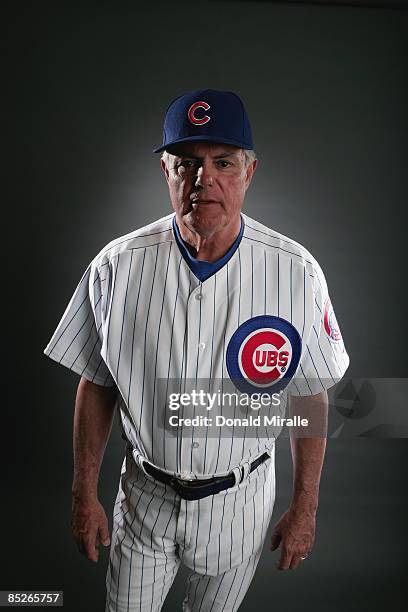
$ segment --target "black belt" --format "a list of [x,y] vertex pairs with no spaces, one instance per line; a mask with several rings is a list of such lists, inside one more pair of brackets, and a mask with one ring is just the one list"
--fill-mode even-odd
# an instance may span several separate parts
[[[173,488],[180,497],[187,500],[197,500],[212,495],[236,485],[236,480],[233,472],[225,476],[221,476],[203,480],[194,480],[186,481],[177,477],[172,476],[146,462],[143,462],[143,467],[146,472],[155,479],[164,484],[169,485]],[[249,473],[253,471],[262,463],[270,458],[270,454],[266,452],[250,464]]]

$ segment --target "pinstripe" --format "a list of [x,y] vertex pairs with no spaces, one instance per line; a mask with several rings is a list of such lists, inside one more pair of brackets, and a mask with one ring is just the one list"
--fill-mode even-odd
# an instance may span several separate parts
[[[127,535],[126,530],[127,532],[127,525],[128,524],[124,523],[124,535],[121,541],[120,546],[120,554],[117,583],[120,584],[120,577],[122,561],[122,549],[124,541]],[[134,511],[134,516],[130,526],[132,529],[136,516],[136,511],[139,504],[145,492],[142,492],[135,506]],[[116,606],[116,610],[118,606],[119,589],[117,589]],[[129,573],[131,573],[132,564],[130,563]],[[133,537],[133,545],[134,543],[134,536]]]
[[208,570],[208,548],[211,536],[212,530],[213,509],[214,505],[214,496],[212,496],[212,503],[211,507],[210,518],[208,534],[208,539],[206,547],[206,559],[205,564],[206,574]]
[[[244,538],[242,538],[241,547],[241,564],[244,560]],[[244,535],[245,531],[245,515],[243,511],[242,516],[242,532]],[[246,504],[246,499],[245,502]]]
[[238,308],[238,327],[240,324],[240,313],[241,301],[242,281],[242,274],[241,261],[240,250],[238,250],[239,268],[239,289]]
[[313,331],[315,332],[318,348],[319,346],[320,353],[326,366],[330,376],[332,378],[333,382],[335,382],[326,359],[324,355],[324,353],[320,344],[318,334],[313,324]]
[[[197,549],[198,541],[198,536],[200,525],[200,501],[198,498],[197,502],[198,506],[197,511],[197,519],[196,538],[196,547]],[[194,553],[193,560],[193,568],[195,572],[196,566],[196,556]]]
[[153,548],[153,534],[158,520],[160,515],[161,510],[165,502],[165,495],[167,492],[167,486],[168,485],[164,484],[163,498],[162,502],[159,507],[157,515],[152,527],[151,534],[151,548]]
[[[149,316],[152,298],[155,278],[157,265],[159,246],[157,246],[156,253],[155,263],[154,268],[151,288],[147,314],[146,319],[144,343],[145,348],[146,346],[147,329],[149,318]],[[146,347],[144,351],[143,366],[142,387],[142,391],[141,396],[142,400],[140,412],[139,429],[140,431],[140,426],[142,418],[143,409],[144,401],[144,392],[143,394],[145,382],[146,362]]]
[[[214,343],[215,331],[214,333],[215,327],[216,305],[216,275],[213,277],[214,281],[213,304],[212,331],[211,338],[210,370],[209,368],[209,384],[208,391],[210,392],[211,388],[211,384],[213,368]],[[206,470],[207,445],[208,443],[208,426],[206,426],[206,434],[204,448],[203,465],[203,469],[205,473]]]
[[319,374],[319,371],[316,366],[311,353],[311,352],[308,345],[307,348],[306,346],[310,358],[314,368],[317,376],[321,385],[323,390],[325,388],[322,382],[321,378]]
[[[180,255],[179,259],[176,294],[174,304],[171,326],[170,344],[168,366],[167,373],[166,394],[166,398],[168,391],[168,383],[170,372],[170,367],[173,344],[174,328],[174,323],[176,311],[177,302],[179,293],[180,281],[180,270],[182,259]],[[164,469],[166,468],[165,455],[166,457],[165,446],[165,436],[163,436],[163,465]],[[164,408],[164,419],[166,422],[167,410],[167,403],[165,403]]]
[[[77,338],[87,322],[91,313],[91,309],[89,306],[88,310],[87,315],[84,321],[79,329],[72,339],[65,351],[62,355],[60,361],[64,358],[66,354],[73,344]],[[80,350],[80,352],[82,352],[85,345],[83,345]]]
[[[128,583],[128,591],[127,606],[127,610],[131,609],[130,608],[130,601],[131,581],[131,572],[132,562],[133,550],[131,550],[130,565]],[[118,591],[117,589],[116,607],[117,609],[118,601],[119,589]]]
[[[143,583],[143,578],[144,564],[145,558],[146,557],[142,556],[141,577],[140,575],[140,612],[142,611],[142,601]],[[143,542],[142,544],[142,554],[143,552]]]
[[[246,582],[242,581],[240,588],[238,592],[238,596],[234,603],[234,609],[238,598],[239,602],[241,597],[244,585],[246,587],[244,593],[245,593],[248,588],[248,587],[252,580],[260,555],[260,551],[255,555],[252,557],[254,558],[249,558],[247,567],[248,569],[252,562],[252,569],[249,577]],[[245,571],[245,575],[246,577],[246,573]]]
[[127,400],[127,405],[129,405],[130,393],[132,379],[133,361],[133,357],[135,342],[135,338],[136,320],[138,308],[141,286],[142,286],[144,267],[146,253],[146,249],[144,249],[143,257],[142,261],[140,277],[136,303],[132,334],[131,352],[130,361],[130,366],[128,387]]
[[296,390],[298,395],[302,395],[301,394],[299,387],[296,382],[296,378],[294,378],[292,382]]
[[266,471],[264,474],[264,483],[262,487],[262,516],[261,539],[263,542],[264,538],[264,532],[265,512],[265,493],[266,475]]
[[[111,295],[112,302],[113,301],[115,293],[116,283],[118,272],[114,275],[113,286],[111,289],[112,277],[112,273],[109,277],[109,280],[108,295]],[[111,321],[109,321],[107,328],[107,335],[106,344],[109,345],[109,336],[111,325]],[[117,270],[119,270],[120,258],[120,254],[118,254],[117,261]]]
[[[222,339],[223,347],[223,355],[225,355],[225,350],[226,342],[225,344],[226,332],[226,328],[228,316],[229,304],[229,297],[227,292],[227,315],[223,331],[223,341]],[[220,428],[218,439],[217,458],[216,460],[214,472],[217,472],[220,454],[221,438],[221,430]],[[224,382],[224,358],[222,361],[222,367],[221,390],[223,394]],[[223,412],[223,407],[221,404],[221,415]],[[226,267],[228,275],[228,262]]]
[[221,520],[221,528],[218,541],[218,573],[220,573],[220,566],[221,546],[221,534],[224,518],[225,506],[226,496],[224,496],[223,500],[223,504]]
[[120,336],[119,351],[117,366],[116,373],[116,379],[118,379],[120,359],[121,353],[123,334],[124,325],[126,313],[126,306],[127,302],[128,292],[130,277],[131,270],[133,258],[133,253],[132,251],[130,260],[127,280],[125,296],[124,309],[122,320],[121,332]]
[[[79,358],[83,351],[85,347],[88,343],[92,336],[92,332],[95,331],[95,327],[93,326],[90,331],[86,339],[84,344],[81,347],[72,363],[73,366]],[[91,358],[94,348],[97,343],[97,339],[93,346],[93,348],[90,356],[87,362],[87,366]],[[101,299],[101,296],[96,304],[97,306],[98,304]],[[99,328],[98,327],[97,334],[99,330]],[[85,367],[84,370],[86,369]]]
[[[115,540],[118,539],[118,535],[119,527],[120,524],[118,519],[116,526],[116,530],[114,536],[113,538],[112,536],[112,546],[111,550],[113,550]],[[111,577],[108,593],[108,598],[110,598],[110,595],[112,587],[112,572],[110,572],[110,579]],[[130,493],[130,498],[132,495],[133,489],[136,483],[136,479],[132,484],[131,490]],[[120,516],[122,513],[122,509],[116,514],[114,514],[114,525],[116,516]],[[130,472],[125,478],[125,482],[131,477],[131,476]],[[118,497],[115,506],[118,505],[120,506],[119,495]],[[126,512],[123,518],[125,518],[125,517],[127,513]],[[145,477],[145,482],[147,482],[147,480]],[[126,484],[123,486],[125,487],[127,485]]]
[[[199,361],[200,353],[201,331],[202,304],[202,300],[200,300],[199,305],[198,333],[198,338],[196,354],[196,364],[195,379],[196,385],[198,378]],[[191,438],[190,461],[190,471],[193,472],[193,446],[195,426],[192,427]],[[202,295],[202,283],[200,280],[199,291]],[[197,416],[196,415],[196,410],[194,405],[194,412],[193,417]]]
[[266,314],[267,310],[267,275],[266,256],[266,251],[264,251],[264,314]]
[[[141,523],[139,537],[140,537],[148,509],[154,498],[153,495],[157,485],[155,485],[152,491],[152,495],[148,503]],[[143,554],[142,555],[142,562],[141,583],[140,605],[141,610],[142,602],[143,580],[143,574],[144,562],[145,558]],[[133,540],[132,547],[134,544],[135,533],[133,536]],[[143,552],[143,548],[144,544],[142,542],[142,554]],[[132,567],[130,563],[130,572]]]
[[254,276],[253,261],[253,247],[251,244],[251,318],[253,315],[253,280]]
[[293,288],[292,281],[293,283],[292,276],[293,264],[293,260],[291,258],[290,267],[290,321],[292,324],[293,318]]
[[[172,243],[170,243],[165,276],[163,290],[163,294],[158,327],[156,344],[155,357],[154,375],[153,394],[153,405],[151,423],[151,437],[153,441],[154,433],[153,434],[154,427],[155,402],[156,386],[157,365],[158,351],[159,339],[160,335],[160,331],[162,320],[164,303],[165,299],[166,289],[168,275],[168,271],[171,252],[172,247]],[[152,447],[152,462],[154,462],[154,450]]]
[[223,580],[226,575],[227,574],[223,574],[218,587],[215,595],[213,603],[210,609],[210,612],[212,612],[213,607],[220,588]]
[[231,593],[233,585],[235,581],[237,575],[238,569],[239,568],[235,568],[234,576],[233,577],[230,587],[228,591],[227,597],[225,601],[225,605],[224,608],[227,605],[228,599]]
[[[234,440],[235,425],[233,423],[232,429],[231,442],[230,449],[230,453],[228,462],[227,471],[231,470],[232,448],[233,448]],[[230,293],[229,290],[228,265],[227,263],[226,270],[226,280],[227,302],[227,319],[229,315],[229,297]],[[234,419],[236,415],[236,405],[234,405]],[[224,343],[224,352],[225,350],[225,341]],[[225,340],[225,335],[224,338]]]
[[241,592],[241,589],[244,584],[245,579],[248,568],[251,561],[251,558],[248,558],[244,574],[243,579],[241,583],[241,587],[238,591],[233,605],[233,609],[235,609],[235,606]]
[[300,363],[299,368],[302,373],[304,379],[310,391],[310,394],[313,394],[312,390],[310,386],[309,381],[305,374],[305,373],[301,364]]
[[[215,322],[215,308],[217,292],[217,277],[218,276],[214,275],[214,283],[213,306],[212,333],[211,334],[211,346],[210,365],[210,369],[208,379],[208,389],[210,392],[211,382],[213,375],[213,360],[214,354]],[[205,473],[206,467],[207,454],[208,434],[208,427],[207,425],[205,433],[204,455],[203,462],[203,468]]]
[[[238,310],[237,329],[240,325],[241,319],[240,320],[241,303],[242,281],[242,268],[241,263],[240,250],[238,250],[239,262],[239,289],[238,306]],[[244,434],[242,440],[242,445],[241,456],[244,457],[245,455],[244,450],[245,446],[246,430],[246,426],[244,429]]]
[[[234,505],[233,516],[235,517],[236,508],[236,504],[237,492],[235,492],[234,499]],[[231,544],[230,551],[230,567],[233,567],[232,556],[232,550],[233,548]],[[231,541],[232,543],[232,535],[233,523],[231,520],[230,527]]]
[[211,380],[213,373],[213,364],[214,344],[214,340],[215,320],[216,306],[217,284],[217,278],[215,274],[214,279],[214,283],[213,304],[213,319],[212,332],[211,351],[211,355],[210,370],[209,377]]
[[152,596],[150,612],[152,612],[153,608],[154,598],[154,591],[156,576],[156,552],[154,549],[153,552],[154,562],[153,573],[152,592]]
[[203,592],[203,594],[201,600],[200,606],[198,610],[198,612],[201,612],[202,606],[205,600],[205,596],[209,586],[211,582],[211,577],[208,577],[208,579],[206,587]]
[[80,304],[69,319],[67,324],[66,325],[63,329],[61,333],[52,345],[51,344],[50,352],[54,351],[55,348],[60,341],[62,337],[68,329],[71,323],[76,317],[76,316],[81,308],[86,302],[87,304],[87,296],[85,296]]
[[200,583],[200,580],[197,580],[196,582],[194,595],[192,605],[192,609],[194,609],[195,605],[196,598],[197,594],[197,590]]
[[[183,342],[182,357],[180,373],[180,393],[183,382],[183,378],[185,383],[185,371],[184,361],[187,350],[187,331],[188,321],[186,316],[185,321]],[[183,431],[183,427],[179,427],[177,431],[177,439],[179,454],[178,453],[179,460],[178,464],[177,471],[181,471],[182,459],[182,449]],[[188,293],[190,296],[191,286],[191,272],[188,268],[189,282],[189,286]],[[184,407],[182,412],[183,412],[182,416],[184,417]]]

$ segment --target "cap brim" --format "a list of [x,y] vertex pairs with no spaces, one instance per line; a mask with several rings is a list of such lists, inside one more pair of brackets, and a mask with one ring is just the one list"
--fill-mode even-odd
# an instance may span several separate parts
[[153,150],[153,153],[161,152],[176,144],[190,142],[213,142],[223,144],[227,144],[235,146],[239,148],[246,149],[253,149],[253,144],[245,143],[234,140],[226,139],[221,137],[213,136],[207,136],[203,135],[201,136],[191,136],[175,140],[159,147]]

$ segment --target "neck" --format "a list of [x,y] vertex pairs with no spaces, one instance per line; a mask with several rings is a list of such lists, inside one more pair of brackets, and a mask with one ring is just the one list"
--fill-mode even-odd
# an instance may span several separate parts
[[236,239],[241,229],[241,220],[240,215],[235,221],[224,228],[209,235],[202,235],[187,227],[180,218],[176,216],[177,225],[181,236],[192,256],[199,260],[204,260],[212,263],[223,257],[228,251]]

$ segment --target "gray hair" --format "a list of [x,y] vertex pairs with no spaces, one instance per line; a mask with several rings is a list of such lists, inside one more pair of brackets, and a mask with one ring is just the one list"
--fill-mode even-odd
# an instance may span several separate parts
[[[257,156],[254,150],[244,149],[240,149],[244,152],[245,160],[245,166],[248,167],[253,161],[257,159]],[[164,150],[162,153],[161,158],[167,166],[168,165],[169,157],[170,153],[168,151]]]

